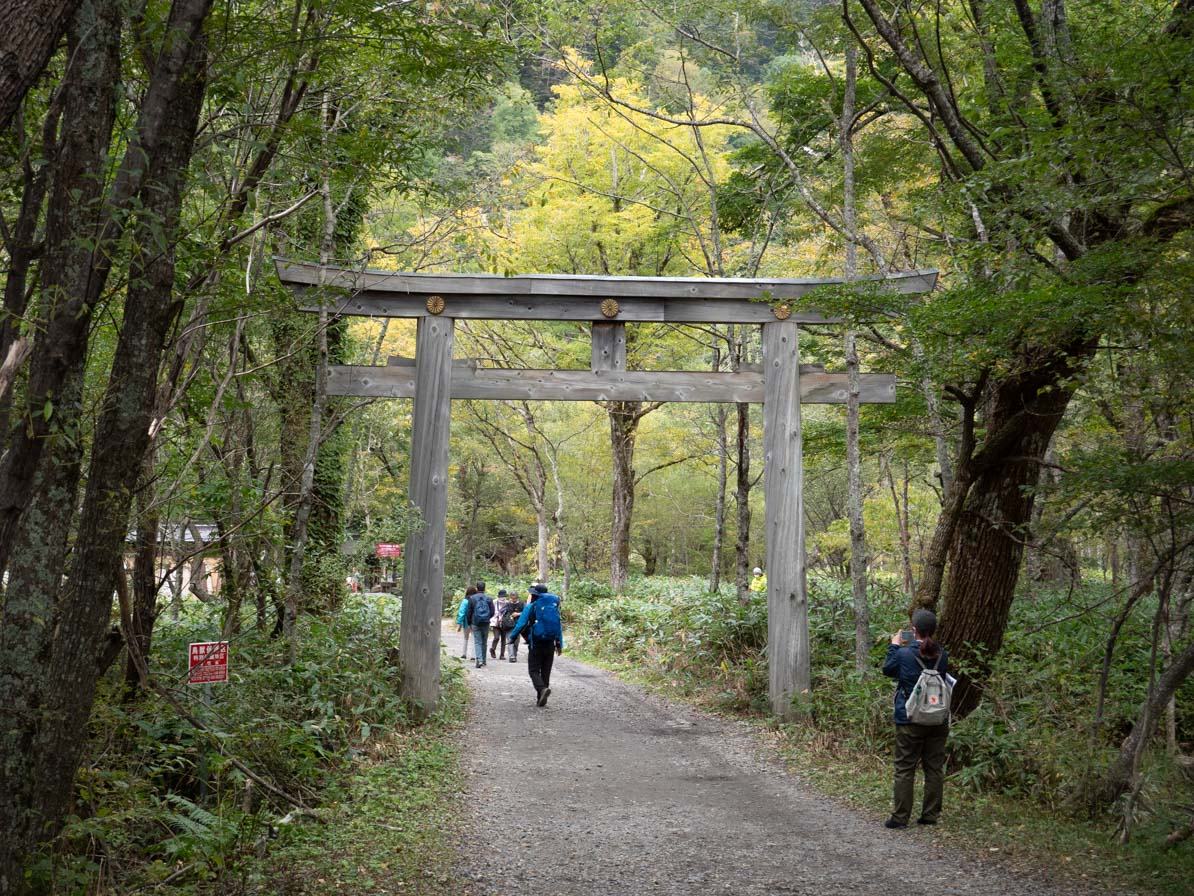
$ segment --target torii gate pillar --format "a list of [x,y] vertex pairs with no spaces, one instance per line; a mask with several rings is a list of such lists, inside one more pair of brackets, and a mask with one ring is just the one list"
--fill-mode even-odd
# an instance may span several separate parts
[[452,359],[454,324],[453,318],[426,317],[418,319],[416,341],[416,391],[413,410],[409,494],[410,502],[419,510],[423,525],[408,536],[403,578],[400,641],[401,695],[417,715],[425,716],[437,710],[440,690],[440,624],[444,577],[445,527],[448,493]]
[[797,324],[790,321],[763,324],[764,401],[763,406],[763,452],[768,610],[769,705],[777,720],[789,722],[801,714],[793,701],[810,690],[811,678],[807,596],[805,571],[802,493],[802,445],[800,399],[801,395]]

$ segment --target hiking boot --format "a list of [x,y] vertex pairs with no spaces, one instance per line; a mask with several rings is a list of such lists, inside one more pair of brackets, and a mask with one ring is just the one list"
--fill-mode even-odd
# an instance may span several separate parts
[[509,659],[509,663],[513,663],[517,662],[516,657],[512,656]]
[[907,827],[907,823],[900,821],[893,817],[891,817],[886,821],[884,823],[884,827],[890,829],[902,829]]
[[537,705],[540,707],[546,707],[551,691],[550,686],[542,690],[538,696]]
[[919,817],[916,823],[919,825],[933,825],[937,824],[937,820],[928,818],[924,816]]
[[489,653],[490,657],[492,658],[496,658],[495,652],[491,649]]
[[476,668],[481,668],[482,664],[480,660],[478,660],[474,663]]

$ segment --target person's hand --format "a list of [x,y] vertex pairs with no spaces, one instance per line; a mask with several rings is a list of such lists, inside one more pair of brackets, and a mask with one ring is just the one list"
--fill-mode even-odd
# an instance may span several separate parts
[[556,651],[557,656],[562,655],[562,646],[557,646]]
[[890,643],[895,646],[902,646],[902,630],[897,630],[892,637]]

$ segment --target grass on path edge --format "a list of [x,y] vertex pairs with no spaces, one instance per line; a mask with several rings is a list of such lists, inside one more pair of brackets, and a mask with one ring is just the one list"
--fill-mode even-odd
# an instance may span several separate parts
[[468,689],[453,663],[444,663],[444,686],[441,711],[422,724],[393,732],[356,758],[351,770],[332,786],[317,817],[281,830],[260,872],[267,877],[249,890],[283,896],[409,894],[413,896],[457,896],[461,891],[456,875],[457,844],[459,840],[461,782],[460,759],[455,733],[462,722]]

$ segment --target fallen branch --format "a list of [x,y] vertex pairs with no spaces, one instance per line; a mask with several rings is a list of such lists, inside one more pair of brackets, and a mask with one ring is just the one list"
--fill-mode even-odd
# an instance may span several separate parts
[[[1164,849],[1169,850],[1194,835],[1194,819],[1183,826],[1172,832],[1166,838],[1164,844]],[[1191,811],[1194,812],[1194,807],[1191,807]]]

